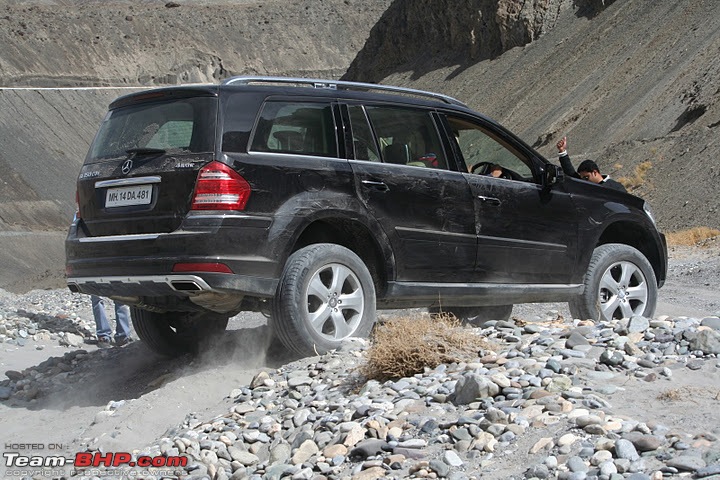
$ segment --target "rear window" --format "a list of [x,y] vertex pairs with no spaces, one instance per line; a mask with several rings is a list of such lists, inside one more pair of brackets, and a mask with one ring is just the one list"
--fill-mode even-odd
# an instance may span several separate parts
[[335,137],[335,127],[331,105],[321,103],[310,103],[284,102],[267,102],[264,106],[255,131],[251,145],[251,151],[310,155],[315,156],[335,157],[338,155]]
[[162,102],[145,103],[123,107],[109,111],[101,126],[91,147],[86,162],[101,161],[105,159],[124,157],[134,149],[153,149],[162,150],[169,154],[196,153],[212,152],[214,147],[217,100],[212,97],[194,97]]

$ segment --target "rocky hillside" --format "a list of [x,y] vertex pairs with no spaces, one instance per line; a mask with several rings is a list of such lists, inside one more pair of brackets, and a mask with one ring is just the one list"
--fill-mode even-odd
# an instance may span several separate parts
[[[376,25],[364,49],[357,56],[345,77],[357,80],[377,81],[440,91],[456,97],[510,127],[549,158],[556,156],[554,145],[561,136],[568,135],[570,153],[575,161],[592,157],[605,172],[633,184],[632,192],[650,200],[662,229],[670,231],[697,226],[720,227],[720,197],[715,193],[720,179],[718,128],[720,124],[720,3],[710,0],[663,2],[628,0],[612,3],[552,0],[530,3],[499,0],[463,2],[464,6],[453,10],[447,2],[395,2]],[[404,34],[413,39],[420,48],[394,48]],[[404,28],[398,18],[409,19]]]
[[0,1],[0,193],[0,287],[16,291],[61,285],[64,260],[63,239],[75,208],[75,183],[78,171],[96,129],[111,100],[134,89],[175,83],[214,82],[232,75],[243,74],[340,77],[364,43],[372,26],[387,8],[389,0],[278,1],[182,0],[178,1],[20,0]]
[[[633,184],[633,192],[650,200],[662,229],[669,231],[696,226],[719,227],[720,197],[714,193],[720,174],[717,164],[720,86],[720,3],[710,0],[684,0],[658,3],[647,0],[537,0],[529,3],[516,0],[330,0],[326,1],[134,0],[0,0],[0,264],[0,287],[22,290],[30,276],[61,277],[63,258],[62,236],[74,210],[74,184],[78,168],[108,102],[128,89],[187,82],[214,82],[234,74],[307,75],[397,84],[447,93],[504,123],[549,158],[555,157],[554,142],[566,134],[574,161],[593,157],[605,172]],[[36,277],[29,284],[41,286]]]
[[257,1],[201,0],[197,1],[61,0],[40,1],[22,0],[0,7],[0,30],[3,38],[0,56],[0,86],[106,86],[214,82],[233,74],[277,74],[319,76],[337,76],[343,73],[354,56],[364,43],[370,28],[387,8],[389,1],[363,0],[295,1],[290,3],[278,0]]

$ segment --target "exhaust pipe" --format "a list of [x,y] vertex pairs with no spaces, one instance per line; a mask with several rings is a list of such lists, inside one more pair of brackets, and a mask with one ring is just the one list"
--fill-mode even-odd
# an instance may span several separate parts
[[185,280],[179,280],[175,281],[170,282],[171,287],[177,291],[188,292],[195,292],[204,290],[200,285],[193,281]]

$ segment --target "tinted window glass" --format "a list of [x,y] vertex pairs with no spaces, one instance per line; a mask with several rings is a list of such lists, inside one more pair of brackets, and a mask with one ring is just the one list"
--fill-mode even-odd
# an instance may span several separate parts
[[162,149],[171,154],[213,152],[214,146],[216,99],[209,97],[199,97],[163,102],[157,102],[128,106],[109,111],[101,126],[88,154],[88,162],[127,156],[129,149],[144,148]]
[[502,138],[490,130],[463,119],[448,117],[448,123],[458,145],[465,163],[469,172],[485,175],[501,176],[507,179],[533,181],[531,169],[522,155]]
[[280,102],[268,102],[264,106],[252,140],[251,151],[299,154],[319,156],[334,157],[338,156],[335,135],[335,128],[331,106],[326,104],[312,103]]
[[435,125],[430,113],[426,111],[399,107],[369,106],[365,108],[377,138],[377,142],[380,147],[382,158],[384,162],[431,168],[447,169],[447,163]]
[[354,158],[359,160],[380,161],[380,156],[378,148],[369,125],[362,106],[349,106],[349,113],[351,124],[353,138],[354,154]]

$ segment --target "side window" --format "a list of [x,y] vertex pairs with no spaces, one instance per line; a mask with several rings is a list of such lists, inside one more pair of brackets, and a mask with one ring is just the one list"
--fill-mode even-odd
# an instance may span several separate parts
[[376,162],[380,162],[380,156],[377,145],[374,138],[366,117],[365,112],[362,106],[352,105],[348,107],[353,138],[354,158],[360,160],[367,160]]
[[448,117],[448,123],[462,154],[463,159],[469,172],[481,175],[488,175],[507,179],[523,181],[533,181],[532,170],[522,155],[500,137],[489,130],[460,118]]
[[314,103],[282,102],[268,102],[264,105],[252,139],[250,150],[258,152],[301,154],[317,156],[334,157],[338,156],[335,135],[335,128],[332,111],[332,107],[328,104]]
[[373,106],[367,106],[366,111],[376,135],[383,162],[422,167],[446,169],[447,163],[444,151],[432,117],[429,112],[417,109],[397,107]]

